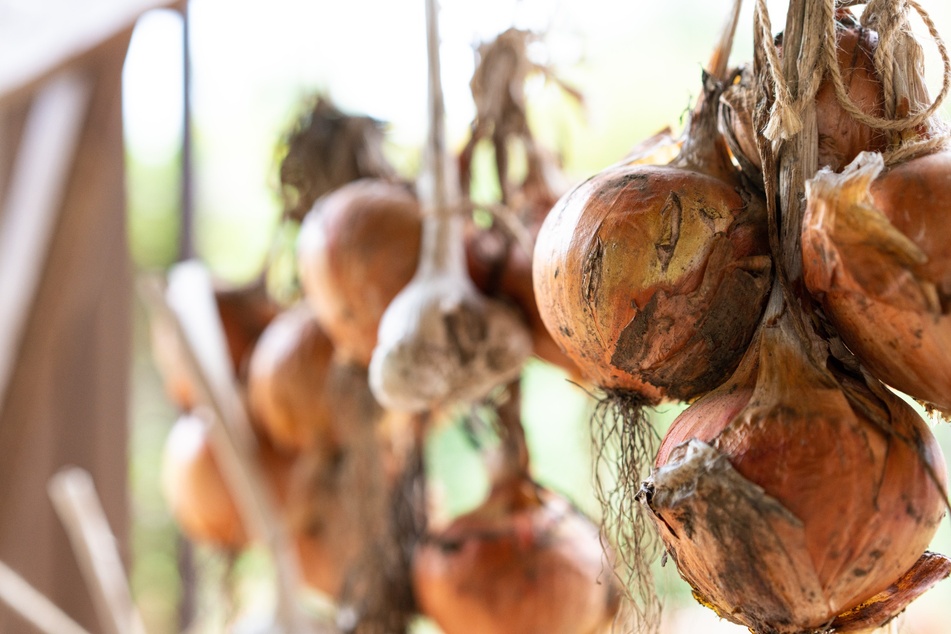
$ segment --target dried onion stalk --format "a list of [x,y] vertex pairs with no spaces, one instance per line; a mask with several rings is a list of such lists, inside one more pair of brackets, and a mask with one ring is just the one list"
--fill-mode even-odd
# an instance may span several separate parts
[[517,376],[525,359],[531,352],[531,338],[515,309],[479,294],[466,270],[464,240],[464,220],[460,213],[459,197],[452,186],[451,169],[443,140],[444,108],[439,73],[438,40],[435,2],[428,0],[427,7],[430,108],[430,126],[427,165],[418,187],[425,212],[419,264],[413,280],[396,296],[383,315],[370,365],[370,383],[376,397],[385,407],[409,411],[424,411],[481,398],[494,387]]

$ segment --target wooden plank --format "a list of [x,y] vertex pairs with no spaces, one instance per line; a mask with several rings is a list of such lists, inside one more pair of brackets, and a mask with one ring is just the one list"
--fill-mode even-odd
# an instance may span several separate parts
[[74,72],[65,72],[50,81],[36,96],[28,114],[0,220],[0,409],[42,270],[66,186],[66,182],[80,136],[89,98],[89,87],[85,79]]
[[[44,493],[50,476],[68,464],[90,471],[124,558],[128,562],[128,403],[131,342],[132,275],[126,235],[123,139],[121,123],[121,72],[131,30],[95,50],[78,68],[93,83],[91,102],[46,260],[40,267],[41,278],[0,415],[0,557],[87,630],[98,631],[94,608],[66,536]],[[0,632],[32,633],[36,631],[6,609],[0,611]]]
[[77,624],[14,571],[0,561],[0,600],[16,612],[26,621],[46,634],[90,634]]
[[0,105],[30,92],[57,72],[77,61],[117,35],[127,32],[145,11],[160,8],[184,8],[187,0],[88,0],[81,2],[70,0],[44,0],[35,2],[0,3]]
[[11,173],[29,109],[29,101],[22,103],[11,103],[0,109],[0,209],[4,208]]
[[107,634],[145,634],[145,629],[139,612],[133,600],[127,576],[116,546],[114,535],[107,521],[90,474],[82,469],[71,467],[58,472],[49,482],[49,495],[68,535],[75,555],[84,574],[87,586],[92,592],[100,623]]

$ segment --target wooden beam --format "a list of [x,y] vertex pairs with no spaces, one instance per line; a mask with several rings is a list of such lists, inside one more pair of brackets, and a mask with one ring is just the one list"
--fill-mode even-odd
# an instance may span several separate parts
[[[39,281],[0,414],[0,558],[22,574],[24,578],[84,628],[98,632],[96,613],[68,541],[45,494],[48,478],[68,464],[90,471],[123,556],[128,562],[128,416],[132,321],[132,273],[127,241],[123,139],[121,119],[121,74],[131,30],[99,47],[75,67],[91,88],[89,106],[53,229],[46,259],[38,265]],[[31,633],[37,631],[5,607],[0,610],[0,632]]]
[[51,80],[37,95],[30,108],[14,165],[0,223],[0,410],[39,281],[79,140],[89,100],[90,87],[87,81],[75,73],[66,72]]
[[187,0],[101,0],[94,2],[76,2],[69,0],[47,0],[42,2],[20,2],[2,7],[0,23],[0,105],[32,92],[56,73],[80,60],[114,37],[128,32],[142,14],[149,10],[161,8],[184,9]]

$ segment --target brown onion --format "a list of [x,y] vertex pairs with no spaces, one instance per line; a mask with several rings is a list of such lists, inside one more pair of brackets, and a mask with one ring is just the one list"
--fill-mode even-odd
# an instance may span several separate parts
[[333,422],[333,395],[329,393],[325,385],[334,351],[333,345],[316,320],[309,306],[300,304],[283,312],[268,325],[255,347],[249,363],[248,380],[248,403],[254,421],[275,445],[289,451],[327,452],[337,443]]
[[[258,337],[280,308],[268,295],[262,279],[250,284],[241,286],[230,286],[218,281],[215,290],[215,300],[222,325],[234,374],[240,381],[244,382],[247,359]],[[150,325],[151,349],[156,366],[162,378],[166,395],[181,411],[188,411],[196,405],[195,388],[182,360],[180,345],[177,335],[162,320],[153,320]]]
[[944,210],[951,207],[951,153],[944,152],[914,159],[885,170],[881,155],[874,153],[861,154],[840,176],[823,170],[807,183],[807,207],[803,231],[803,257],[804,279],[811,293],[818,299],[838,335],[876,377],[895,388],[951,412],[951,314],[951,243],[947,238]]
[[[190,539],[229,549],[240,549],[246,545],[248,538],[235,502],[229,490],[214,454],[208,426],[202,418],[186,414],[179,418],[168,434],[163,452],[161,477],[162,491],[171,513],[179,527]],[[260,442],[257,458],[278,500],[283,503],[287,498],[292,460],[278,453],[267,442]]]
[[689,399],[712,389],[729,375],[749,341],[759,317],[769,282],[764,207],[759,199],[743,191],[716,129],[716,101],[721,88],[708,76],[704,96],[691,123],[678,159],[666,166],[625,165],[613,167],[589,179],[560,200],[541,227],[534,255],[534,287],[541,315],[553,337],[589,380],[606,390],[632,391],[653,404],[667,398]]
[[[876,32],[860,26],[848,10],[840,10],[837,15],[836,44],[837,61],[850,99],[865,114],[881,117],[884,113],[884,101],[882,84],[874,65],[873,56],[878,43],[878,36]],[[854,119],[842,106],[837,97],[831,81],[826,78],[820,86],[816,96],[816,115],[818,130],[818,164],[820,168],[828,166],[835,171],[840,170],[864,150],[876,151],[884,149],[887,139],[884,133]]]
[[[945,512],[946,469],[940,447],[919,415],[885,388],[834,366],[831,371],[813,364],[788,313],[766,323],[732,380],[689,407],[672,425],[664,444],[671,449],[658,460],[658,467],[641,492],[670,555],[700,601],[725,618],[759,632],[790,634],[821,629],[846,612],[888,590],[916,566]],[[891,604],[872,626],[879,626],[905,608],[905,604]]]
[[343,186],[319,200],[303,220],[298,240],[298,269],[305,296],[311,304],[317,319],[333,342],[339,354],[364,366],[368,365],[376,343],[380,317],[397,293],[411,280],[416,269],[421,239],[421,217],[419,205],[413,193],[404,185],[376,179],[364,179]]
[[618,610],[620,595],[609,564],[605,565],[598,528],[561,497],[524,479],[498,484],[479,508],[453,521],[447,528],[428,538],[417,548],[413,570],[414,587],[422,612],[434,619],[446,634],[592,634],[611,622]]

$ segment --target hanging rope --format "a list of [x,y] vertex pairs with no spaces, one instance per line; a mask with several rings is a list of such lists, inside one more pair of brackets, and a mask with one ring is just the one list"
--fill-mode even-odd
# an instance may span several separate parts
[[[887,30],[887,41],[880,40],[879,50],[887,46],[893,50],[880,53],[882,61],[889,60],[886,68],[879,67],[876,60],[876,67],[888,75],[883,78],[883,83],[894,86],[894,78],[891,74],[894,68],[893,47],[893,40],[902,30],[904,3],[914,9],[922,19],[938,49],[944,65],[944,72],[942,88],[939,94],[931,104],[923,110],[900,118],[890,119],[872,116],[865,113],[852,101],[845,86],[837,60],[836,46],[824,46],[824,66],[832,82],[837,98],[841,105],[856,121],[877,129],[891,131],[902,131],[917,127],[927,122],[940,107],[951,89],[951,61],[946,46],[929,14],[914,0],[891,1],[882,5],[886,8],[879,15],[890,17],[882,19]],[[836,42],[836,23],[834,19],[826,23],[826,42]],[[827,10],[834,12],[837,0],[826,0]]]
[[771,22],[765,0],[757,0],[754,11],[754,20],[757,28],[761,33],[761,41],[774,91],[774,100],[764,134],[769,140],[789,139],[800,131],[802,127],[802,122],[787,84],[783,75],[778,51],[774,43]]

